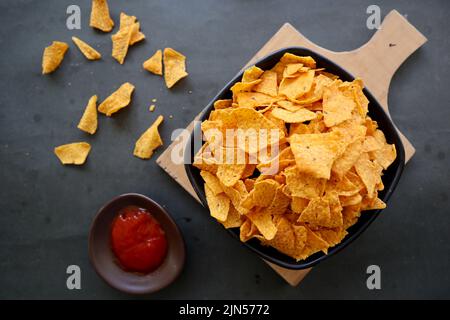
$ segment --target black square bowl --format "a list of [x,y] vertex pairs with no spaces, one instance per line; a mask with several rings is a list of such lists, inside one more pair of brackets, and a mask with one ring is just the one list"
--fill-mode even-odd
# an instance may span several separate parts
[[[304,260],[298,261],[282,253],[271,247],[261,245],[257,239],[252,239],[242,244],[266,260],[285,268],[292,269],[302,269],[309,268],[339,252],[361,235],[374,220],[378,217],[382,210],[372,210],[363,212],[357,223],[348,229],[348,234],[341,243],[329,249],[327,254],[318,252]],[[379,193],[379,198],[387,203],[399,180],[405,164],[405,156],[403,144],[391,120],[377,101],[368,90],[364,88],[364,93],[369,101],[369,116],[378,123],[379,128],[384,132],[388,143],[395,144],[397,152],[397,158],[383,174],[384,190]],[[194,147],[194,133],[200,131],[200,122],[206,120],[213,109],[213,102],[219,99],[227,99],[231,98],[230,88],[241,79],[243,71],[241,71],[218,93],[202,112],[199,119],[187,143],[185,153],[185,169],[192,185],[203,204],[207,209],[207,203],[200,171],[192,165],[194,157],[197,152]],[[264,70],[271,69],[286,52],[302,56],[311,56],[316,60],[318,68],[326,68],[327,71],[337,75],[344,81],[351,81],[355,78],[342,68],[326,58],[308,49],[300,47],[288,47],[275,52],[258,61],[254,64]],[[239,228],[233,228],[226,230],[239,242]]]

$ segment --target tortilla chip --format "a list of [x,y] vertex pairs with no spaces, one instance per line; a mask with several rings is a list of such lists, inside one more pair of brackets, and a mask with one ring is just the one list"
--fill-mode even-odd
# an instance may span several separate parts
[[97,100],[97,96],[95,95],[90,98],[88,103],[82,116],[77,127],[81,130],[91,134],[93,134],[96,132],[98,124],[97,115],[97,105],[96,107]]
[[361,156],[355,164],[356,171],[363,182],[366,188],[369,197],[373,196],[376,190],[376,186],[381,182],[381,176],[382,167],[377,163],[372,162],[366,157]]
[[316,63],[314,59],[312,57],[308,56],[299,56],[289,53],[285,53],[280,60],[280,62],[286,64],[284,65],[295,63],[300,63],[305,66],[311,68],[316,68]]
[[139,32],[140,27],[140,23],[136,22],[137,18],[134,16],[130,16],[122,12],[121,11],[120,18],[120,25],[119,29],[123,29],[137,23],[138,27],[134,29],[129,42],[129,45],[132,45],[136,43],[145,39],[145,35],[140,31]]
[[63,145],[54,148],[54,154],[58,157],[62,164],[67,164],[82,165],[85,161],[91,149],[90,144],[85,142],[77,142]]
[[143,68],[157,75],[162,75],[162,52],[161,50],[157,50],[152,57],[151,57],[143,63]]
[[335,86],[325,87],[323,93],[323,104],[324,122],[327,127],[331,127],[351,118],[352,116],[352,112],[355,108],[356,104],[354,100],[346,96]]
[[158,126],[163,122],[163,117],[161,114],[155,121],[140,137],[136,142],[134,151],[134,155],[142,159],[149,159],[152,155],[155,149],[164,144],[163,143],[158,131]]
[[341,135],[336,132],[329,132],[331,133],[309,134],[295,134],[290,137],[291,147],[292,151],[294,154],[297,165],[300,171],[312,175],[317,178],[329,179],[330,177],[332,164],[342,151],[341,139]]
[[256,92],[247,92],[241,91],[243,92],[239,92],[235,95],[237,103],[239,107],[248,108],[254,108],[260,106],[266,106],[270,105],[273,101],[272,97],[262,93]]
[[302,73],[297,77],[293,78],[285,78],[281,81],[279,89],[279,93],[289,98],[294,100],[299,98],[305,94],[310,90],[313,83],[314,76],[315,72],[313,70],[309,70],[309,71]]
[[113,43],[112,52],[112,57],[117,60],[121,64],[123,64],[128,51],[132,35],[137,32],[139,28],[139,24],[135,23],[127,27],[122,28],[115,34],[111,38]]
[[224,193],[215,195],[206,183],[205,185],[205,192],[207,201],[211,216],[220,221],[223,222],[227,220],[228,213],[230,209],[230,200]]
[[357,140],[348,146],[343,154],[334,161],[331,171],[335,173],[341,178],[350,170],[362,154],[363,146],[361,141]]
[[217,176],[219,179],[225,186],[230,187],[236,184],[237,181],[240,180],[246,167],[246,164],[235,164],[219,163],[218,166],[217,172]]
[[259,79],[264,72],[263,70],[255,66],[252,66],[245,70],[242,77],[242,82],[251,82],[255,80]]
[[272,115],[277,118],[282,120],[286,123],[299,123],[311,120],[316,118],[317,117],[316,113],[308,110],[304,108],[291,112],[282,108],[274,108],[272,111]]
[[312,231],[309,227],[305,226],[303,226],[306,230],[306,232],[307,236],[305,245],[303,249],[300,253],[297,254],[296,259],[299,260],[305,259],[311,255],[320,251],[324,252],[326,254],[329,246],[327,242],[320,237],[319,235]]
[[53,41],[51,45],[45,48],[43,55],[42,64],[42,74],[47,74],[51,73],[57,69],[60,65],[63,59],[65,54],[69,47],[66,42]]
[[230,208],[227,217],[225,221],[219,221],[226,229],[233,228],[237,228],[241,226],[243,222],[242,216],[240,214],[234,207],[231,203]]
[[277,76],[276,72],[272,71],[265,71],[260,78],[262,81],[254,87],[254,91],[269,95],[269,96],[276,97],[278,93],[277,92]]
[[345,237],[348,233],[345,229],[341,228],[333,228],[331,229],[320,229],[315,231],[316,234],[325,241],[327,242],[329,247],[332,247],[340,243]]
[[207,171],[202,170],[200,173],[200,174],[205,182],[211,190],[215,196],[216,195],[224,192],[223,191],[223,190],[220,183],[218,178],[213,174]]
[[109,32],[113,29],[114,25],[114,21],[110,17],[108,4],[106,0],[92,0],[92,6],[90,18],[90,26],[94,28],[98,29],[104,32]]
[[277,231],[277,229],[274,223],[273,223],[271,214],[266,211],[253,211],[249,213],[248,212],[247,216],[257,228],[261,234],[266,240],[270,240],[274,238]]
[[83,41],[76,37],[72,37],[72,41],[76,44],[79,49],[88,60],[97,60],[101,58],[101,54],[93,48]]
[[122,84],[119,88],[103,101],[98,107],[98,111],[107,115],[110,116],[114,113],[125,107],[129,104],[131,100],[131,96],[133,92],[135,87],[131,83],[127,82]]
[[224,99],[220,100],[216,100],[214,103],[214,108],[217,109],[221,109],[230,108],[232,104],[232,100],[230,99]]
[[180,53],[171,48],[164,48],[164,75],[165,81],[167,88],[171,88],[180,80],[189,74],[184,70],[186,69],[185,64],[186,57]]

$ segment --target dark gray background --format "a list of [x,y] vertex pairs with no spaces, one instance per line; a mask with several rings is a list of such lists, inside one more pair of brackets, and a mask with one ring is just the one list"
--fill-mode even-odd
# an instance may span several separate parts
[[[144,298],[256,298],[295,299],[318,298],[450,298],[449,267],[450,239],[449,172],[450,94],[448,77],[450,60],[449,23],[450,1],[266,1],[254,0],[200,1],[131,1],[109,0],[112,16],[117,24],[120,11],[138,16],[148,40],[131,48],[124,65],[120,65],[110,57],[111,35],[95,31],[89,27],[90,0],[78,1],[82,11],[82,29],[73,31],[66,29],[66,8],[73,0],[34,1],[2,0],[0,6],[1,29],[0,94],[0,298],[132,298],[109,287],[96,275],[87,258],[87,238],[89,226],[98,208],[113,197],[122,193],[135,192],[146,194],[165,206],[176,220],[184,234],[187,247],[187,259],[184,271],[178,281],[163,291]],[[167,117],[160,131],[166,147],[170,142],[170,135],[173,129],[185,126],[274,33],[287,20],[317,44],[333,50],[350,50],[364,44],[375,32],[366,28],[366,7],[371,4],[379,4],[383,15],[396,8],[428,38],[428,42],[400,67],[392,82],[389,97],[390,110],[397,125],[417,148],[417,153],[408,165],[388,207],[377,221],[349,248],[315,268],[297,289],[290,287],[257,257],[231,238],[185,191],[158,167],[155,161],[163,149],[159,149],[151,160],[145,162],[132,156],[135,141],[160,113]],[[135,84],[136,88],[131,105],[112,118],[99,117],[99,130],[92,138],[75,128],[90,96],[96,93],[101,101],[125,81]],[[186,55],[189,77],[168,91],[162,78],[146,73],[140,64],[156,50],[167,46],[172,47]],[[82,139],[92,144],[92,150],[85,166],[62,166],[53,153],[54,146]],[[42,50],[54,40],[67,41],[71,47],[58,71],[48,76],[41,75]],[[69,40],[73,34],[95,46],[103,55],[102,61],[88,62]],[[380,265],[382,272],[382,291],[369,291],[366,287],[366,267],[371,264]],[[82,290],[66,290],[66,266],[76,264],[82,268]],[[155,113],[147,111],[153,97],[158,99]]]

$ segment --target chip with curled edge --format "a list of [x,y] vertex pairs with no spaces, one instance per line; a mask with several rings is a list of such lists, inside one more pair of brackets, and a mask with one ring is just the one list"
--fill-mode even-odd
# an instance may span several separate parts
[[129,105],[131,100],[131,96],[133,92],[135,87],[131,83],[127,82],[122,84],[119,88],[103,101],[98,107],[98,111],[107,115],[107,116],[111,116],[112,114]]

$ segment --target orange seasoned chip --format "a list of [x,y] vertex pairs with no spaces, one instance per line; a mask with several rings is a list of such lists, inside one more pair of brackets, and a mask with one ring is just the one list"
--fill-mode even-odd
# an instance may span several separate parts
[[230,199],[224,194],[214,194],[207,184],[205,184],[205,192],[207,201],[211,216],[220,221],[223,222],[227,220],[229,209],[230,211]]
[[163,143],[158,131],[158,126],[163,122],[163,117],[161,114],[155,121],[140,137],[136,142],[134,151],[134,155],[142,159],[149,159],[152,155],[155,149],[162,145]]
[[246,163],[240,164],[235,164],[219,163],[218,166],[217,172],[217,176],[222,183],[226,186],[230,187],[236,184],[238,180],[240,180],[246,167]]
[[93,48],[83,41],[78,38],[73,36],[72,39],[79,49],[88,60],[97,60],[101,58],[101,54]]
[[67,144],[55,147],[54,152],[61,162],[63,164],[69,164],[80,165],[84,163],[90,151],[91,147],[89,143],[83,142],[77,142],[73,143]]
[[341,134],[337,132],[328,132],[330,133],[310,134],[295,134],[290,137],[291,149],[294,154],[297,165],[300,171],[314,176],[317,178],[322,178],[329,179],[333,162],[340,154],[342,150]]
[[279,93],[286,96],[287,98],[295,100],[299,98],[305,94],[310,90],[313,83],[314,75],[315,74],[314,70],[310,70],[302,73],[298,76],[293,78],[284,78],[281,82],[279,88]]
[[112,50],[112,57],[117,60],[121,64],[123,64],[129,48],[131,38],[134,33],[136,33],[140,26],[136,23],[132,24],[132,25],[122,28],[115,34],[111,37],[113,45]]
[[[363,182],[366,188],[369,197],[373,196],[376,190],[376,186],[381,182],[381,175],[382,167],[378,163],[370,161],[367,156],[361,156],[355,164],[356,171]],[[367,155],[366,153],[362,155]]]
[[140,31],[139,32],[140,27],[140,23],[135,21],[138,19],[134,16],[130,16],[122,12],[120,15],[120,28],[118,29],[123,29],[128,27],[136,23],[138,27],[134,29],[129,42],[129,45],[132,45],[136,43],[145,39],[145,35]]
[[47,74],[51,73],[57,69],[61,63],[63,59],[65,54],[69,47],[65,42],[54,41],[51,45],[45,48],[43,55],[42,62],[42,74]]
[[292,195],[292,200],[290,204],[291,210],[296,213],[300,213],[308,206],[309,200],[301,197],[293,196]]
[[81,130],[91,134],[93,134],[96,132],[98,124],[97,115],[97,107],[96,105],[97,101],[97,97],[98,96],[94,95],[89,100],[81,119],[80,119],[79,123],[77,127]]
[[254,87],[254,90],[261,93],[266,94],[273,97],[276,97],[278,93],[277,92],[278,85],[277,84],[277,76],[276,72],[272,71],[266,71],[260,76],[261,82]]
[[330,209],[329,202],[323,198],[315,198],[310,201],[299,217],[298,222],[303,222],[308,224],[313,227],[329,227],[331,219]]
[[252,222],[256,227],[264,238],[264,239],[269,240],[273,239],[274,238],[277,231],[277,229],[275,225],[272,220],[272,217],[270,213],[266,211],[251,211],[246,215]]
[[343,177],[353,166],[362,154],[363,146],[361,140],[358,140],[348,145],[344,153],[338,158],[334,162],[332,167],[332,171],[338,175],[339,177]]
[[261,106],[268,106],[273,102],[273,98],[270,96],[262,93],[256,92],[245,92],[244,91],[236,93],[236,101],[239,106],[240,107],[249,108],[253,108]]
[[230,108],[232,105],[232,100],[230,99],[224,99],[220,100],[216,100],[214,103],[214,108],[217,109],[223,109]]
[[242,217],[238,211],[236,210],[232,204],[230,204],[229,212],[225,221],[219,221],[226,229],[233,228],[237,228],[241,226],[243,221]]
[[255,66],[252,66],[244,71],[242,78],[242,82],[251,82],[255,80],[259,79],[264,72],[263,70]]
[[153,55],[152,57],[151,57],[143,63],[143,68],[157,75],[162,75],[162,52],[161,50],[157,50]]
[[326,181],[325,179],[319,179],[311,175],[304,173],[299,170],[297,166],[294,166],[289,168],[285,169],[284,174],[286,177],[286,183],[288,187],[291,192],[292,196],[300,197],[308,199],[312,199],[316,197],[322,196],[325,189]]
[[315,231],[316,234],[321,238],[328,243],[329,247],[332,247],[341,242],[345,237],[348,233],[344,228],[333,228],[329,229],[320,229]]
[[186,71],[185,63],[186,57],[180,53],[171,48],[164,48],[164,55],[163,59],[164,63],[164,75],[165,81],[167,88],[171,88],[180,80],[188,75]]
[[338,89],[336,85],[335,86],[325,87],[323,93],[323,104],[324,122],[327,127],[331,127],[351,118],[352,116],[352,112],[356,105],[355,101],[352,98],[345,96],[343,92]]
[[92,0],[92,5],[90,19],[90,26],[105,32],[110,32],[114,26],[114,22],[110,17],[108,4],[106,0]]
[[306,240],[305,245],[302,251],[298,253],[298,254],[295,258],[298,260],[302,260],[315,253],[321,251],[327,254],[327,250],[329,246],[327,242],[314,232],[308,227],[307,226],[303,226],[306,230]]
[[135,87],[131,83],[127,82],[122,84],[119,88],[103,101],[98,107],[98,111],[107,115],[110,116],[114,113],[125,107],[129,104],[131,100],[131,96],[133,92]]
[[280,60],[280,62],[285,64],[300,63],[307,67],[311,68],[315,68],[316,67],[316,63],[314,59],[312,57],[308,56],[299,56],[289,53],[285,53]]
[[316,118],[317,117],[316,113],[304,108],[296,110],[297,111],[289,111],[285,109],[281,108],[274,108],[272,111],[272,115],[277,118],[282,120],[286,123],[299,123],[311,120]]

